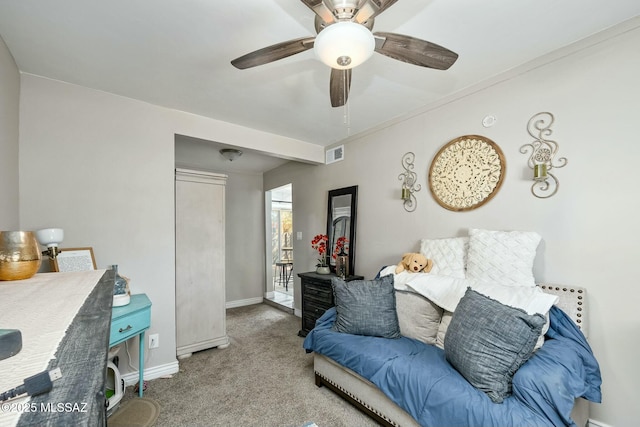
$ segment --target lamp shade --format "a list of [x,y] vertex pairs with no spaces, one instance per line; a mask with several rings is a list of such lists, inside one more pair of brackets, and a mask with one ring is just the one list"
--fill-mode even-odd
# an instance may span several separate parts
[[222,149],[219,151],[222,156],[226,159],[232,162],[242,155],[244,153],[240,150],[236,149],[224,148],[226,149]]
[[314,50],[317,57],[324,63],[334,69],[347,69],[355,67],[366,61],[373,53],[375,46],[375,40],[373,35],[370,30],[363,25],[351,22],[339,22],[328,26],[324,29],[316,36],[314,44]]
[[38,241],[41,245],[49,247],[57,247],[64,239],[64,230],[60,228],[50,228],[46,229],[37,230],[35,234]]

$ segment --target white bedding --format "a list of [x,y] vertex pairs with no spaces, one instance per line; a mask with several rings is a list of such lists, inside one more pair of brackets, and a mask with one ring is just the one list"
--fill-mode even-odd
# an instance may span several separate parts
[[390,274],[394,275],[394,285],[396,289],[415,292],[427,298],[445,310],[453,312],[469,286],[473,289],[506,305],[525,310],[529,314],[539,313],[545,315],[558,300],[557,296],[544,293],[539,287],[517,286],[509,286],[456,277],[435,275],[428,273],[410,273],[405,271],[398,274],[392,274],[396,266],[389,266],[380,271],[380,277]]

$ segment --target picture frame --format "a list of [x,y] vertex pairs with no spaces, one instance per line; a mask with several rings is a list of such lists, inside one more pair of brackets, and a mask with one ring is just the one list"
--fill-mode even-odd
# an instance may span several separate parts
[[51,260],[51,264],[53,272],[70,272],[96,270],[97,269],[94,255],[92,247],[82,247],[78,248],[61,248],[61,252],[55,258]]

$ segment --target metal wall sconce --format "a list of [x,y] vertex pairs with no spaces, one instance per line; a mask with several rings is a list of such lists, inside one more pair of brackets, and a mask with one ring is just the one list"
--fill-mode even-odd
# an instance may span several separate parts
[[552,140],[547,139],[552,133],[551,126],[554,121],[554,115],[548,112],[541,112],[533,116],[529,121],[527,127],[528,133],[534,138],[533,142],[521,146],[520,152],[524,154],[531,152],[528,162],[528,166],[533,170],[533,178],[534,182],[530,190],[534,196],[540,198],[548,198],[557,193],[559,186],[559,182],[555,175],[550,172],[553,168],[560,168],[566,166],[568,160],[564,157],[559,157],[556,162],[554,159],[559,148],[559,144]]
[[47,247],[47,250],[43,251],[41,255],[46,255],[52,260],[56,258],[61,252],[59,246],[64,239],[64,230],[60,228],[50,228],[48,229],[42,229],[36,231],[36,238],[41,245]]
[[401,197],[403,201],[404,209],[408,212],[413,212],[417,206],[417,202],[414,193],[420,191],[421,187],[420,185],[416,183],[417,179],[417,175],[413,170],[414,166],[415,154],[412,152],[408,152],[402,156],[402,165],[405,171],[398,176],[398,179],[402,181]]

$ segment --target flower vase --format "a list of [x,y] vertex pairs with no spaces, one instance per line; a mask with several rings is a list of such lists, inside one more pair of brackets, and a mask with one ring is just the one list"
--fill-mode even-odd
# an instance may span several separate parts
[[316,271],[317,275],[318,274],[326,275],[331,273],[330,268],[331,267],[327,266],[319,265],[321,266],[317,266]]

